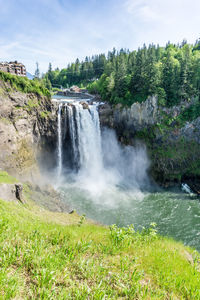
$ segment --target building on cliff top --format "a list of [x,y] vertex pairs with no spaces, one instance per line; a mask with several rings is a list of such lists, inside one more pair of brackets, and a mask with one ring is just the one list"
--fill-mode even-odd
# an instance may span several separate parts
[[70,91],[72,92],[79,93],[86,93],[89,91],[87,89],[83,89],[78,87],[79,86],[73,85],[74,86],[70,87]]
[[23,64],[16,61],[12,62],[0,62],[0,71],[2,71],[10,73],[16,75],[25,77],[26,75],[26,69],[24,65]]

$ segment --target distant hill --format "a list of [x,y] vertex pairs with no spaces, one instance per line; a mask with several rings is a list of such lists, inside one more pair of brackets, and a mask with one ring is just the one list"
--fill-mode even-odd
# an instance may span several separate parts
[[31,73],[27,72],[26,71],[26,75],[28,79],[32,80],[34,77]]

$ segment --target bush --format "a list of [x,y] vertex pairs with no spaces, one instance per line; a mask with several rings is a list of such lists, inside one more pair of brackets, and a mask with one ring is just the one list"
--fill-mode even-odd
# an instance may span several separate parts
[[28,78],[10,74],[2,71],[0,71],[0,80],[4,81],[9,83],[13,89],[20,91],[24,93],[34,93],[38,95],[43,95],[48,97],[49,99],[51,95],[47,88],[44,87],[42,83],[38,80],[29,80]]
[[142,242],[143,241],[148,242],[146,241],[151,241],[157,237],[156,235],[157,235],[156,223],[152,222],[154,223],[151,223],[149,228],[147,228],[143,227],[141,232],[135,231],[133,224],[127,227],[117,227],[115,224],[111,226],[110,227],[111,240],[115,246],[121,247],[125,247],[130,245],[134,242],[138,241]]

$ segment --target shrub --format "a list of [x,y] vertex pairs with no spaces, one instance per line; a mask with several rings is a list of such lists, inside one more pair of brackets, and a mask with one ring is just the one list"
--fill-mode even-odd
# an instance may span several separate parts
[[[38,95],[43,95],[48,97],[49,99],[51,95],[48,89],[44,87],[42,83],[38,80],[29,80],[28,78],[10,74],[2,71],[0,71],[0,80],[4,81],[9,83],[13,89],[26,93],[34,93]],[[9,92],[10,90],[11,89],[7,90]]]

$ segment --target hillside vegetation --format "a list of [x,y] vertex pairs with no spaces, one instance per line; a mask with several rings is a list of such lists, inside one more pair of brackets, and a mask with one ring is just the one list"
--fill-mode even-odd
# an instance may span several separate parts
[[[38,79],[33,80],[29,80],[28,78],[10,74],[2,71],[0,71],[0,79],[1,81],[9,83],[10,86],[14,89],[24,93],[35,93],[38,95],[43,95],[48,97],[49,98],[51,94],[50,93],[48,89],[45,86],[42,81],[36,80]],[[11,88],[8,88],[8,92],[9,90]]]
[[90,57],[86,57],[85,61],[81,62],[77,59],[75,63],[70,64],[66,69],[52,71],[51,63],[49,69],[45,76],[46,80],[50,80],[51,84],[56,85],[61,85],[65,87],[75,84],[82,85],[87,85],[90,92],[100,94],[103,100],[109,101],[112,103],[122,103],[125,105],[130,105],[136,101],[141,102],[145,100],[148,96],[157,95],[161,105],[172,106],[177,104],[182,100],[190,100],[193,96],[199,99],[200,91],[200,39],[194,45],[188,44],[185,40],[180,44],[176,45],[169,43],[164,47],[156,46],[152,44],[147,47],[146,45],[136,51],[131,51],[122,49],[118,52],[114,49],[106,55],[102,54]]
[[[127,299],[200,299],[200,255],[195,251],[171,239],[161,237],[156,233],[155,224],[152,223],[148,229],[143,228],[140,233],[135,231],[133,226],[126,228],[119,228],[114,225],[109,228],[94,224],[86,220],[84,216],[80,217],[76,214],[53,213],[35,205],[29,198],[29,191],[25,185],[25,192],[26,204],[16,203],[10,203],[0,200],[0,299]],[[1,182],[14,180],[5,173],[2,173]]]

